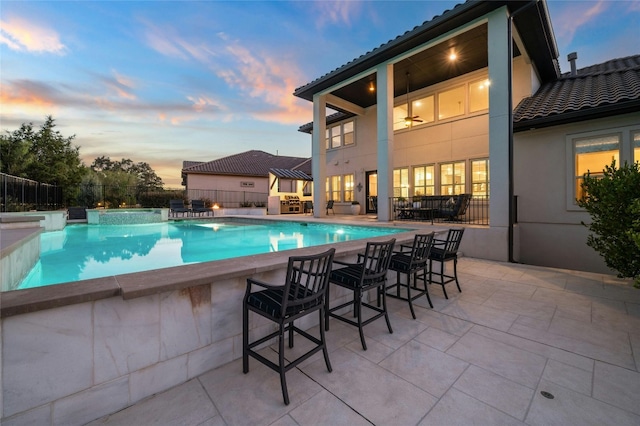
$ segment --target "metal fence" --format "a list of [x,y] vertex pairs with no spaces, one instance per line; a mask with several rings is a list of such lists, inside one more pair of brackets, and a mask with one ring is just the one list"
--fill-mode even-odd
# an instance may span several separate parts
[[268,194],[260,192],[237,191],[217,190],[210,190],[192,189],[187,191],[186,195],[189,200],[197,199],[200,200],[204,200],[208,205],[212,206],[216,204],[220,207],[232,208],[245,207],[267,207]]
[[440,222],[448,222],[481,225],[489,225],[489,197],[485,196],[472,196],[465,208],[456,211],[455,207],[458,196],[444,196],[434,195],[436,196],[394,197],[390,199],[392,215],[394,220],[420,221],[429,221],[433,223]]
[[62,188],[55,185],[48,184],[10,175],[4,173],[0,173],[0,212],[18,212],[36,210],[55,210],[63,207],[62,192]]

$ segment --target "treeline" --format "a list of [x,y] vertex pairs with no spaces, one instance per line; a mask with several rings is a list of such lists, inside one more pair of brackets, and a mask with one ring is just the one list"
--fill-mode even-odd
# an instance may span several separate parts
[[[105,198],[105,188],[110,188],[111,193],[117,188],[128,193],[127,198],[137,200],[138,196],[152,192],[161,192],[165,184],[147,162],[135,162],[130,159],[123,159],[119,161],[113,161],[107,156],[98,157],[87,167],[80,158],[80,147],[72,144],[76,135],[64,136],[55,129],[56,125],[52,116],[47,116],[45,122],[36,131],[32,123],[24,123],[14,132],[6,131],[0,137],[0,171],[7,174],[57,186],[62,188],[63,200],[66,206],[78,204],[93,206]],[[115,198],[111,203],[120,203]],[[134,188],[133,197],[130,189]]]

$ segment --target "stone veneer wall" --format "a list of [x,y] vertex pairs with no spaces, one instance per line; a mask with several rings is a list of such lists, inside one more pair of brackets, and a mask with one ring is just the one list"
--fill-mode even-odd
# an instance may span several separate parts
[[[127,300],[115,297],[2,318],[1,344],[2,354],[2,424],[40,424],[67,425],[82,424],[122,409],[142,399],[184,382],[209,370],[242,356],[242,300],[246,285],[246,276],[217,281],[213,283]],[[252,333],[263,335],[274,329],[273,324],[256,315],[250,315]],[[255,275],[260,279],[276,283],[284,281],[286,269],[282,268]],[[336,287],[331,293],[332,299],[342,302],[349,294]],[[318,315],[310,315],[297,325],[305,328],[317,323]],[[352,255],[341,260],[355,261]]]

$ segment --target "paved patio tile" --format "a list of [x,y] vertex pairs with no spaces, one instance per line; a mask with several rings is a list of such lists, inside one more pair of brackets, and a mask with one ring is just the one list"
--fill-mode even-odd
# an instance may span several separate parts
[[526,424],[456,389],[452,389],[440,399],[436,405],[419,424],[421,426],[444,426],[495,425],[514,426]]
[[420,310],[415,312],[418,321],[427,325],[438,329],[453,335],[462,336],[473,327],[473,323],[469,321],[464,320],[448,315],[443,314],[434,310]]
[[289,415],[293,422],[292,425],[333,425],[338,426],[342,425],[349,426],[367,426],[371,424],[347,405],[329,392],[323,390],[304,403],[291,411]]
[[600,362],[596,362],[595,365],[593,387],[593,397],[610,404],[634,413],[640,415],[640,373],[618,367]]
[[434,327],[429,327],[424,331],[417,336],[416,336],[415,340],[426,345],[444,352],[459,339],[459,336],[454,335],[438,329]]
[[546,321],[552,319],[556,309],[555,305],[538,301],[531,300],[527,298],[505,292],[501,292],[491,296],[488,300],[483,303],[483,306],[489,307],[505,311],[512,312],[521,316],[525,316],[536,319]]
[[533,396],[534,390],[476,366],[472,365],[464,372],[454,385],[455,388],[487,404],[520,420],[524,420],[528,408]]
[[493,372],[511,380],[533,389],[535,388],[543,372],[547,360],[541,356],[498,341],[493,340],[471,331],[456,342],[446,353]]
[[543,375],[543,379],[547,380],[554,383],[588,396],[592,395],[593,370],[589,371],[585,370],[569,365],[550,359],[545,368]]
[[468,363],[418,342],[412,341],[397,350],[382,362],[379,365],[435,396],[440,397],[445,393],[464,371],[468,367]]
[[197,425],[213,419],[221,420],[215,407],[200,383],[196,378],[181,385],[142,401],[124,410],[90,423],[88,424],[94,426],[101,425],[118,426],[161,424],[188,424]]
[[508,330],[518,317],[518,315],[514,313],[502,310],[466,302],[458,301],[458,302],[445,308],[441,312],[444,314],[477,324],[484,325],[488,327],[504,331]]
[[549,333],[570,337],[580,340],[593,345],[605,347],[616,352],[627,352],[631,355],[628,332],[615,330],[610,327],[602,326],[598,323],[584,323],[586,322],[565,318],[554,318],[549,328]]
[[[365,326],[364,331],[366,341],[373,339],[388,346],[396,349],[403,345],[426,329],[428,326],[421,322],[406,318],[402,316],[394,314],[389,314],[391,324],[393,333],[389,333],[385,319],[381,318]],[[357,327],[352,327],[357,336],[358,332]]]
[[384,425],[417,424],[431,408],[436,403],[437,399],[421,389],[383,368],[349,351],[341,349],[334,352],[331,361],[335,371],[330,374],[325,374],[320,367],[320,363],[315,363],[305,368],[304,372],[375,425]]
[[[600,426],[604,425],[629,426],[640,424],[640,417],[634,414],[548,381],[542,380],[537,390],[531,407],[525,420],[527,424],[534,426],[539,425],[586,425]],[[547,399],[539,393],[544,390],[554,395],[554,399]]]
[[[198,378],[217,408],[225,422],[230,425],[259,424],[270,424],[290,411],[291,407],[284,405],[279,377],[277,373],[255,360],[250,360],[250,371],[246,374],[242,374],[242,360],[237,360],[206,373]],[[286,376],[292,408],[299,405],[321,391],[322,387],[296,369],[291,369]],[[321,364],[323,370],[322,374],[329,374],[322,360],[314,364]]]

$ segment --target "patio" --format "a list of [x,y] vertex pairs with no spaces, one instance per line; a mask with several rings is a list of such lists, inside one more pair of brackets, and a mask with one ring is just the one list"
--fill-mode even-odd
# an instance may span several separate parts
[[[241,360],[236,360],[121,411],[94,421],[92,425],[170,424],[191,425],[297,425],[319,424],[380,425],[525,424],[640,425],[640,291],[613,276],[462,258],[458,267],[462,293],[449,285],[449,300],[444,300],[440,286],[429,287],[435,309],[429,309],[425,299],[417,300],[416,320],[412,320],[406,302],[388,298],[394,334],[389,334],[383,321],[376,321],[365,328],[369,350],[362,350],[356,329],[335,321],[327,335],[333,373],[328,373],[320,353],[287,374],[291,404],[283,405],[278,374],[254,360],[250,360],[250,373],[243,375]],[[262,352],[274,358],[275,352],[266,347]],[[553,400],[542,396],[543,391],[553,394]]]

